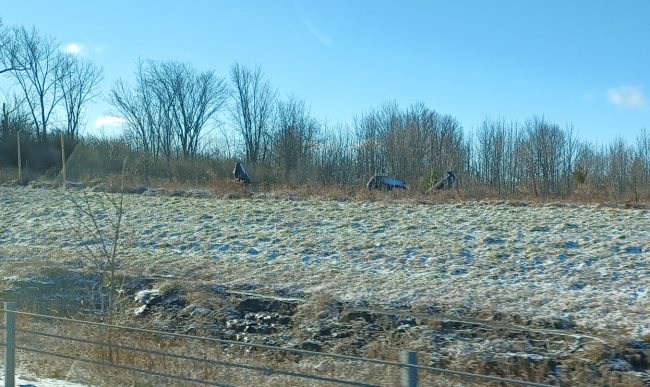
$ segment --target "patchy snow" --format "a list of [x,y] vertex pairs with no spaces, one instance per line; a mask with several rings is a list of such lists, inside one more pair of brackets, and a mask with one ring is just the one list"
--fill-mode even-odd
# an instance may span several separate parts
[[[513,321],[535,322],[550,318],[567,318],[582,331],[616,336],[639,337],[650,330],[650,217],[649,210],[566,204],[520,206],[509,203],[474,202],[458,204],[422,205],[404,201],[379,202],[312,200],[283,200],[259,198],[231,200],[141,195],[126,195],[121,257],[124,269],[143,275],[170,275],[176,278],[229,285],[256,284],[269,288],[290,287],[303,289],[307,293],[329,293],[346,300],[391,307],[412,306],[456,316],[517,316]],[[66,228],[75,215],[71,205],[58,190],[0,187],[0,257],[29,257],[40,253],[51,259],[79,256],[95,240],[79,240]],[[110,214],[96,207],[98,217],[110,218]],[[12,274],[0,271],[0,277]],[[94,198],[102,195],[90,192]]]
[[[89,386],[86,384],[80,384],[69,381],[47,378],[40,378],[32,375],[28,373],[17,371],[16,374],[15,385],[18,387],[84,387]],[[4,385],[5,379],[4,381],[5,372],[4,368],[0,364],[0,385]]]

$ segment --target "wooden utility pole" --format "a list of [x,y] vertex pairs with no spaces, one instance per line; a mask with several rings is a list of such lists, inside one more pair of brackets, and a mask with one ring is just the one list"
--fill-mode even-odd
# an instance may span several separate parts
[[16,132],[17,138],[17,153],[18,173],[18,181],[21,182],[22,180],[22,166],[21,149],[20,136],[20,132],[18,131]]
[[61,140],[61,147],[62,167],[62,171],[63,179],[62,184],[64,187],[67,180],[66,176],[65,159],[65,157],[64,136],[62,132],[60,136]]

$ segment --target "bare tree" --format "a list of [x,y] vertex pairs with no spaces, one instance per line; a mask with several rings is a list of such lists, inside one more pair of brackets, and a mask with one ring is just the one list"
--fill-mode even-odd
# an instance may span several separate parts
[[570,195],[573,189],[573,184],[574,180],[572,177],[575,165],[579,144],[579,140],[575,134],[573,126],[570,125],[565,128],[565,143],[563,149],[562,159],[563,173],[566,184],[566,194]]
[[642,165],[641,165],[643,172],[643,177],[642,182],[646,184],[650,181],[650,133],[647,128],[643,128],[640,133],[637,137],[636,146],[636,151]]
[[[14,165],[18,157],[17,141],[20,137],[21,144],[29,141],[32,133],[31,126],[31,121],[26,109],[24,99],[15,96],[4,98],[8,101],[2,103],[0,114],[0,166],[5,165]],[[21,155],[20,159],[21,167],[25,157]]]
[[12,42],[10,32],[4,25],[1,18],[0,21],[0,74],[11,71],[13,70],[12,63],[13,61],[11,57],[13,52],[11,45]]
[[55,108],[63,98],[61,87],[61,79],[67,75],[69,68],[55,40],[49,37],[43,37],[34,29],[29,31],[23,27],[12,29],[13,48],[12,63],[13,70],[10,71],[23,93],[29,106],[37,137],[42,141],[46,140],[48,126]]
[[237,63],[231,69],[231,80],[234,86],[233,103],[231,107],[231,115],[234,126],[244,140],[246,160],[251,163],[256,164],[266,159],[267,155],[271,129],[273,125],[274,109],[277,97],[277,93],[265,78],[260,68],[251,69]]
[[386,168],[384,157],[384,152],[381,147],[380,132],[380,123],[379,116],[375,111],[371,111],[356,119],[354,124],[357,143],[356,144],[356,155],[357,175],[361,177],[371,174],[375,174],[382,171]]
[[607,157],[609,164],[609,174],[612,186],[618,195],[622,195],[625,191],[630,174],[633,158],[633,152],[625,142],[622,137],[617,137],[609,146]]
[[88,267],[95,281],[90,281],[89,298],[94,312],[98,313],[102,321],[111,324],[123,295],[122,290],[124,278],[117,271],[120,265],[120,251],[123,242],[122,229],[122,223],[125,215],[124,200],[124,183],[127,159],[122,164],[121,178],[118,195],[106,193],[97,196],[82,190],[80,194],[64,192],[64,198],[71,203],[75,214],[74,222],[67,220],[69,230],[81,243],[85,247],[81,255],[80,264]]
[[318,133],[318,123],[314,118],[310,117],[305,105],[304,101],[299,101],[292,96],[286,101],[278,103],[277,129],[274,134],[273,145],[273,149],[277,162],[284,170],[284,176],[285,180],[289,179],[292,172],[297,170],[299,182],[305,177],[305,170],[312,161],[312,153],[316,143],[316,137]]
[[314,149],[314,155],[316,167],[315,175],[318,181],[325,183],[334,183],[342,186],[356,183],[360,177],[356,173],[354,166],[355,160],[355,141],[348,127],[337,125],[330,129],[325,122],[321,130],[323,134]]
[[19,131],[23,132],[25,134],[31,132],[30,128],[30,120],[25,101],[17,95],[8,96],[4,98],[9,102],[2,102],[2,109],[0,117],[0,138],[1,138]]
[[17,50],[16,47],[16,41],[14,37],[13,31],[4,25],[0,17],[0,74],[7,73],[13,71],[18,71],[23,70],[17,63],[15,59]]
[[565,135],[558,125],[547,121],[542,117],[535,116],[526,122],[526,163],[536,197],[539,193],[543,196],[550,194],[558,194],[557,190],[561,167],[561,158],[565,144]]
[[150,97],[150,90],[142,78],[141,71],[136,76],[136,85],[134,89],[129,88],[122,80],[118,80],[110,91],[109,102],[116,110],[115,114],[125,120],[127,130],[125,136],[131,140],[130,143],[138,149],[149,153],[152,149],[152,138],[146,112],[148,107]]
[[132,88],[119,79],[112,88],[109,95],[109,102],[115,110],[114,114],[124,119],[126,123],[126,130],[124,134],[130,144],[136,148],[157,158],[162,147],[166,145],[167,157],[171,155],[173,143],[173,131],[170,123],[170,108],[167,102],[161,102],[161,96],[157,94],[151,78],[148,64],[143,61],[138,61],[135,76],[135,84]]
[[200,149],[199,143],[209,122],[217,122],[217,115],[225,105],[229,94],[226,82],[211,71],[198,72],[190,64],[174,62],[139,61],[136,73],[136,82],[132,89],[119,80],[110,91],[109,101],[116,110],[116,114],[125,119],[128,129],[127,135],[132,138],[139,148],[157,158],[162,151],[168,161],[176,148],[186,158],[194,158]]
[[60,86],[63,97],[66,115],[66,135],[69,139],[78,140],[80,122],[84,108],[89,101],[97,97],[99,93],[97,88],[103,77],[102,70],[91,62],[69,55],[63,59],[67,62],[65,66],[69,69],[67,70],[60,79]]
[[507,137],[506,124],[504,120],[495,120],[486,118],[477,131],[477,140],[478,170],[480,174],[482,182],[492,188],[496,189],[496,193],[500,195],[506,176],[506,164],[508,156],[506,152],[507,146]]
[[422,104],[415,104],[405,111],[400,110],[396,103],[391,102],[365,114],[354,122],[358,142],[356,146],[358,171],[361,176],[385,171],[409,181],[411,185],[429,188],[445,171],[464,168],[467,150],[463,139],[462,128],[456,119],[448,115],[441,115]]
[[170,108],[171,117],[181,148],[183,156],[187,158],[193,158],[197,155],[199,141],[203,130],[210,120],[215,120],[218,114],[225,105],[228,97],[228,90],[226,82],[215,75],[213,71],[197,72],[191,65],[177,62],[166,62],[162,63],[150,62],[149,67],[150,81],[154,86],[161,106],[167,103]]

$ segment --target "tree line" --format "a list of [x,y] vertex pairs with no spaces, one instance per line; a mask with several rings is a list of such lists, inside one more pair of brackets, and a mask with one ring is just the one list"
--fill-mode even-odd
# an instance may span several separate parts
[[163,170],[178,161],[229,165],[235,160],[243,160],[261,181],[291,186],[308,183],[347,186],[360,185],[374,174],[385,173],[404,179],[413,189],[425,191],[450,171],[455,172],[462,190],[481,196],[505,196],[566,197],[576,193],[647,199],[650,194],[650,134],[643,128],[633,144],[619,138],[606,145],[595,146],[578,138],[572,126],[561,126],[543,116],[533,116],[522,123],[487,117],[478,128],[468,132],[455,117],[438,112],[420,103],[402,109],[396,102],[390,102],[361,114],[351,123],[332,126],[313,117],[306,102],[293,95],[282,96],[259,67],[249,67],[236,62],[223,77],[211,70],[198,70],[190,62],[141,60],[135,65],[134,82],[116,81],[106,94],[99,89],[103,70],[91,61],[62,51],[58,41],[33,29],[5,26],[0,22],[0,75],[11,83],[3,98],[0,120],[0,167],[15,167],[17,156],[16,141],[20,132],[24,161],[34,169],[44,171],[61,165],[57,156],[58,136],[63,135],[68,153],[72,153],[77,145],[103,143],[91,134],[80,136],[85,109],[92,100],[105,99],[125,124],[120,138],[104,140],[101,153],[121,149],[142,160],[140,173],[146,175],[148,170]]

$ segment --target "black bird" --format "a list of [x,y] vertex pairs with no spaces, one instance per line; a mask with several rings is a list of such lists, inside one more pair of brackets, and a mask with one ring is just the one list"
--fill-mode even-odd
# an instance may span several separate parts
[[241,183],[246,185],[251,184],[251,180],[244,167],[240,162],[237,162],[233,171],[233,175],[235,179]]

